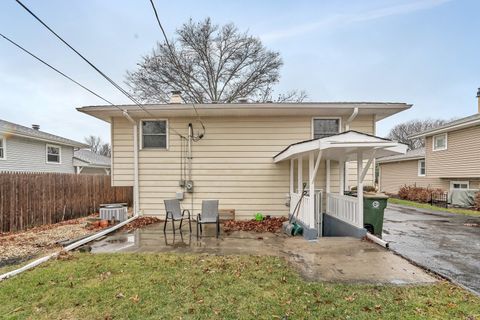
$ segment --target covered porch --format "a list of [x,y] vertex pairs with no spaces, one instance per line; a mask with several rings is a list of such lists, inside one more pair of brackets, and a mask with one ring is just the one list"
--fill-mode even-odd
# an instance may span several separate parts
[[[355,131],[348,131],[333,136],[299,142],[289,146],[273,157],[276,164],[285,161],[290,161],[290,215],[294,214],[294,210],[300,200],[297,219],[304,227],[304,234],[306,238],[311,239],[323,236],[324,226],[324,213],[329,222],[329,228],[328,235],[345,235],[335,229],[345,229],[347,235],[358,236],[364,234],[363,211],[363,196],[364,180],[376,157],[403,154],[407,151],[407,146],[394,141]],[[346,162],[356,162],[356,179],[357,197],[345,195]],[[325,176],[319,178],[324,179],[324,190],[316,186],[317,177],[320,165],[325,160]],[[336,192],[332,191],[332,176],[335,176],[335,181],[338,187]],[[338,172],[334,174],[333,170],[335,161]],[[306,179],[304,176],[304,169],[308,174]],[[303,161],[307,163],[306,168]]]

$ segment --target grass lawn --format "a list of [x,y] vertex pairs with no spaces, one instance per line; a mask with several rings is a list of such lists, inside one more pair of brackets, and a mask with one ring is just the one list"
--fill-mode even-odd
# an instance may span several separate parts
[[395,198],[389,198],[388,202],[394,204],[409,206],[422,209],[429,209],[431,210],[447,212],[455,214],[460,214],[480,217],[480,211],[458,208],[446,208],[434,206],[424,203],[420,203],[412,201],[399,199]]
[[480,315],[480,298],[446,282],[426,286],[394,286],[318,283],[306,282],[280,258],[273,257],[188,255],[168,254],[114,254],[96,255],[84,253],[76,253],[68,259],[51,261],[44,265],[0,284],[0,315],[8,319],[162,319],[279,319],[287,315],[292,319],[379,319],[477,319]]

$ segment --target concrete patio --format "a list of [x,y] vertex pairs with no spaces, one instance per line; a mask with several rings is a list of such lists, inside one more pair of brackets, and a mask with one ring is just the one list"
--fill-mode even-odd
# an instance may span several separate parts
[[[265,255],[285,257],[306,279],[314,281],[330,281],[352,283],[405,284],[434,283],[436,279],[404,259],[377,245],[366,241],[345,237],[326,237],[312,241],[306,241],[301,237],[291,238],[281,234],[244,232],[222,233],[219,239],[215,238],[215,231],[213,226],[207,226],[204,230],[204,236],[197,241],[196,234],[188,232],[188,225],[184,226],[182,234],[178,230],[174,236],[171,229],[167,229],[167,233],[163,233],[163,224],[153,224],[142,229],[138,229],[130,232],[118,232],[95,242],[90,245],[92,253],[138,252],[165,253],[186,253],[228,255]],[[195,230],[196,225],[192,223],[192,230]]]

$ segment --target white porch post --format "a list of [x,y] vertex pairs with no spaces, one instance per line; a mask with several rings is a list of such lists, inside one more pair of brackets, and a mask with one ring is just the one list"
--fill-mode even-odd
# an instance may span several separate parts
[[358,152],[357,155],[357,191],[358,209],[359,217],[358,221],[358,225],[359,229],[364,227],[363,216],[363,181],[362,177],[363,169],[363,156],[362,152]]
[[291,194],[294,193],[294,161],[293,157],[290,161],[290,186],[289,193],[290,191],[290,196],[291,198]]
[[326,192],[327,194],[330,193],[330,187],[331,181],[330,177],[331,171],[331,164],[330,160],[326,160]]
[[302,193],[303,181],[303,158],[304,157],[300,156],[297,161],[298,161],[298,167],[297,165],[298,171],[298,175],[297,179],[298,183],[297,189],[297,193],[300,194]]
[[310,203],[311,205],[307,208],[309,209],[308,218],[309,225],[312,229],[314,227],[315,215],[315,208],[314,204],[315,194],[315,165],[314,152],[310,152],[309,157],[309,191]]
[[340,195],[344,195],[345,185],[345,161],[342,159],[340,159],[339,164],[339,183],[339,193]]

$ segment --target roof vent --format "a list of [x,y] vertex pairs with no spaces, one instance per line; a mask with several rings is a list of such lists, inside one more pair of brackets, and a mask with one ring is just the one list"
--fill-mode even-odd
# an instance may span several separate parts
[[171,91],[170,104],[180,104],[184,102],[181,95],[181,91]]
[[36,124],[33,124],[31,125],[32,129],[37,130],[37,131],[40,130],[40,125]]
[[238,98],[237,102],[240,103],[247,103],[249,102],[248,98],[244,97],[240,97],[242,98]]

